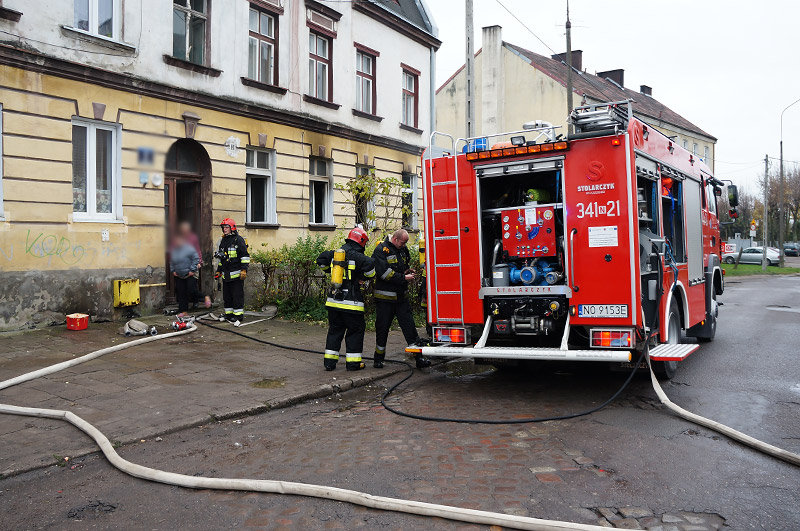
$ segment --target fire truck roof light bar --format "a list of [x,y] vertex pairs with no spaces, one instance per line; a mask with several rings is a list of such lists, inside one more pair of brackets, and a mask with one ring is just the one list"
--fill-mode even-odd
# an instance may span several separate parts
[[501,148],[467,153],[465,158],[469,161],[491,159],[529,154],[548,153],[556,151],[564,151],[569,149],[569,144],[566,140],[548,143],[531,145],[512,148]]
[[488,139],[514,135],[524,135],[527,133],[540,133],[534,138],[534,142],[543,136],[550,139],[549,134],[555,134],[554,130],[564,127],[560,125],[558,126],[547,125],[542,127],[503,132],[491,134],[487,134],[474,137],[464,138],[459,138],[455,140],[455,147],[459,146],[462,141],[466,146],[475,145],[476,141],[486,139],[488,144]]

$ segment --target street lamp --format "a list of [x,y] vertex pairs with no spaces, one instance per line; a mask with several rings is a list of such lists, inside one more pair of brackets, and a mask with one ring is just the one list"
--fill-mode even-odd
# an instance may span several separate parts
[[779,252],[780,254],[779,267],[784,267],[784,221],[784,205],[785,197],[783,162],[783,115],[789,108],[800,102],[800,99],[797,99],[786,107],[785,107],[781,113],[780,124],[780,179],[779,194],[780,198],[779,211]]

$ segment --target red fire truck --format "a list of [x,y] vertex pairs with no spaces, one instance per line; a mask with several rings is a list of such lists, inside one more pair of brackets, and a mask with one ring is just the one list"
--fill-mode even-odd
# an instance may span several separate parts
[[[697,344],[680,344],[681,330],[703,342],[714,339],[718,309],[716,299],[724,290],[717,203],[723,184],[712,176],[709,166],[669,138],[633,116],[631,103],[624,101],[578,107],[569,118],[574,130],[564,139],[550,125],[473,139],[458,139],[434,132],[423,159],[427,308],[431,345],[406,349],[429,356],[465,356],[499,364],[520,360],[557,360],[626,363],[649,342],[654,368],[663,376],[672,377],[678,363],[699,348]],[[442,137],[450,140],[447,149],[434,147]]]

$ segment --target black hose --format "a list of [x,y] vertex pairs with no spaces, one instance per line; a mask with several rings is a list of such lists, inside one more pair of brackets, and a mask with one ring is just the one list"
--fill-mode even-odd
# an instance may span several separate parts
[[[383,407],[394,414],[405,417],[425,421],[461,423],[468,424],[484,424],[497,425],[534,423],[557,420],[566,420],[591,414],[605,407],[618,397],[631,381],[643,359],[645,354],[644,349],[633,367],[628,377],[623,384],[609,399],[597,406],[585,411],[557,416],[532,418],[528,419],[498,420],[466,419],[460,419],[419,415],[403,412],[386,404],[386,399],[399,387],[414,375],[414,367],[406,361],[385,359],[383,362],[404,365],[409,369],[409,373],[401,380],[386,390],[380,399]],[[231,329],[214,326],[199,320],[195,320],[210,328],[227,332],[264,344],[288,350],[319,354],[319,351],[289,346],[260,339]],[[366,360],[372,360],[372,357],[362,356]]]

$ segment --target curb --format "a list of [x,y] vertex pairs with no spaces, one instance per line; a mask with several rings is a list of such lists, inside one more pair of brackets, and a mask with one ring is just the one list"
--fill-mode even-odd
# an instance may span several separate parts
[[[314,399],[324,398],[342,392],[357,388],[395,375],[405,370],[405,366],[399,366],[374,375],[345,378],[334,384],[323,384],[309,391],[304,391],[297,394],[267,402],[260,405],[244,409],[228,411],[217,415],[204,415],[191,418],[180,424],[164,430],[147,433],[128,439],[111,441],[118,448],[138,443],[143,439],[149,439],[178,432],[219,421],[234,419],[238,417],[252,416],[293,406]],[[61,461],[56,461],[0,472],[0,481],[29,472],[60,465]],[[70,460],[83,457],[102,452],[95,445],[69,455]]]

